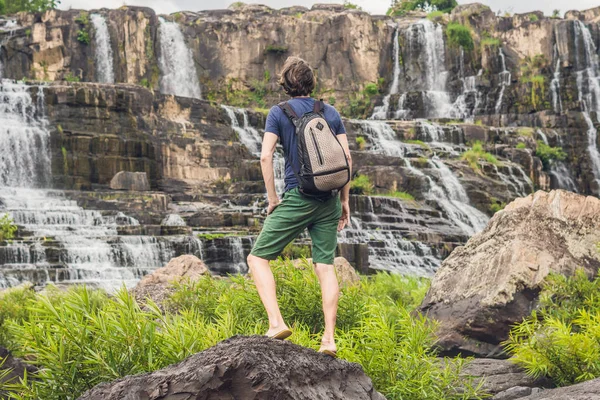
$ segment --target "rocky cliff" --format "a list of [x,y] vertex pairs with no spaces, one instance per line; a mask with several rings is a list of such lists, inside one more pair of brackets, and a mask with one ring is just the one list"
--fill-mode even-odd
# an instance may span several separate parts
[[[567,13],[565,18],[546,18],[538,12],[499,18],[483,5],[460,5],[449,15],[428,19],[418,12],[401,17],[374,16],[337,5],[276,9],[248,4],[234,9],[157,16],[150,8],[124,7],[117,10],[65,11],[15,15],[0,22],[0,77],[44,81],[25,84],[3,82],[1,91],[6,107],[0,110],[0,119],[12,122],[0,134],[1,167],[0,186],[12,188],[0,196],[0,209],[10,212],[20,226],[18,241],[0,247],[0,262],[8,272],[0,286],[24,280],[92,281],[108,275],[110,280],[135,279],[178,255],[189,252],[203,259],[214,273],[246,271],[244,259],[263,218],[264,191],[258,158],[266,108],[283,97],[276,84],[278,70],[288,55],[300,54],[316,68],[319,83],[315,93],[340,109],[346,120],[357,175],[367,175],[369,183],[352,197],[353,225],[341,235],[339,252],[360,269],[385,269],[430,276],[446,255],[486,225],[489,216],[516,197],[525,196],[537,189],[562,189],[597,195],[600,189],[600,156],[598,152],[597,111],[600,106],[597,10]],[[281,192],[283,159],[276,158],[277,182]],[[124,180],[114,178],[120,171],[145,173]],[[472,42],[456,39],[455,30],[466,29]],[[46,189],[33,195],[20,189]]]

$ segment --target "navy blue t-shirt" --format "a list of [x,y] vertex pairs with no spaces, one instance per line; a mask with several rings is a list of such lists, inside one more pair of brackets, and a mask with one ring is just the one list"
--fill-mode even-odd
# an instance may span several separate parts
[[[270,132],[277,135],[282,143],[286,154],[285,161],[285,190],[286,192],[298,186],[298,182],[293,171],[299,171],[300,167],[297,152],[297,140],[294,126],[278,105],[271,108],[267,118],[266,123],[265,132]],[[324,116],[335,135],[346,134],[346,131],[338,111],[332,106],[325,103]],[[313,110],[315,99],[306,97],[308,98],[293,98],[287,101],[298,117]]]

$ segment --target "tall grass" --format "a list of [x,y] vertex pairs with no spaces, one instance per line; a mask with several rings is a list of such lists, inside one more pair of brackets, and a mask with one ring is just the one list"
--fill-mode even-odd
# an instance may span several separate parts
[[[124,288],[111,298],[103,292],[81,287],[62,292],[54,289],[32,296],[24,296],[25,312],[5,320],[7,340],[14,353],[40,368],[36,374],[19,383],[0,384],[0,390],[9,390],[13,399],[73,399],[98,383],[110,381],[128,375],[157,370],[207,348],[235,334],[263,334],[267,326],[267,318],[252,280],[241,275],[225,279],[203,277],[198,282],[178,284],[162,310],[150,300],[142,309]],[[459,376],[463,361],[440,363],[433,348],[435,326],[422,317],[411,314],[422,299],[428,287],[428,280],[381,273],[372,277],[362,277],[360,283],[342,286],[339,305],[337,338],[340,357],[361,364],[376,386],[389,399],[466,399],[482,397],[480,388]],[[296,268],[291,262],[280,260],[272,263],[281,308],[286,320],[295,331],[291,339],[296,344],[318,349],[323,326],[320,289],[317,278],[311,268]]]

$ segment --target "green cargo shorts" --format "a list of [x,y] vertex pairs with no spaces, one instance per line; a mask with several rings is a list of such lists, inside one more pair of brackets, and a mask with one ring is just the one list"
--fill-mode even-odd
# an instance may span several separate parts
[[333,264],[337,242],[337,226],[342,213],[341,203],[338,195],[326,201],[309,198],[300,193],[298,187],[285,193],[282,202],[265,220],[262,230],[253,247],[251,254],[257,257],[269,260],[276,259],[288,244],[301,234],[307,227],[312,241],[312,257],[314,263]]

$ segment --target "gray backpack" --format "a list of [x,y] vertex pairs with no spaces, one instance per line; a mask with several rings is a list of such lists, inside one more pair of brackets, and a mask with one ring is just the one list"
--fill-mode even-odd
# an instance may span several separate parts
[[298,117],[288,102],[283,102],[278,105],[294,125],[297,139],[297,147],[300,171],[293,171],[299,183],[300,191],[309,196],[321,198],[328,198],[333,196],[350,181],[350,167],[343,148],[341,144],[324,117],[324,102],[315,100],[313,111],[305,113],[302,117]]

